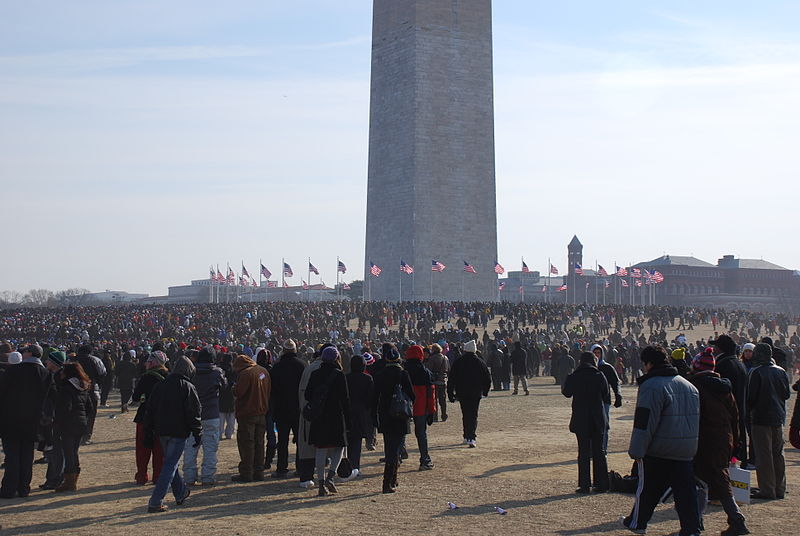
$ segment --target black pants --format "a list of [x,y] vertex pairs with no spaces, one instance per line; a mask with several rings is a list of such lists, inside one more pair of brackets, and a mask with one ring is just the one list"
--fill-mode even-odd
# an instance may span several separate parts
[[133,393],[133,389],[121,389],[120,391],[121,401],[121,405],[123,408],[127,408],[128,403],[129,403]]
[[5,454],[5,470],[0,489],[0,495],[11,498],[17,494],[23,498],[30,493],[34,455],[34,440],[30,439],[11,436],[4,436],[2,440]]
[[80,466],[78,452],[81,441],[81,435],[62,435],[60,441],[63,449],[64,463],[64,473],[75,474],[80,473]]
[[359,430],[354,431],[352,429],[348,434],[347,458],[349,461],[353,469],[360,469],[360,463],[363,440],[363,433]]
[[[276,471],[279,473],[288,472],[288,449],[290,432],[296,437],[298,436],[297,427],[298,429],[299,416],[294,420],[276,422],[277,432],[277,464]],[[297,456],[294,463],[297,467]]]
[[481,399],[479,398],[459,398],[462,414],[463,430],[464,438],[470,440],[476,439],[476,433],[479,405]]
[[639,483],[632,512],[624,521],[630,529],[645,529],[659,501],[668,488],[672,488],[675,504],[681,527],[680,535],[685,536],[699,533],[699,515],[695,480],[692,461],[678,461],[652,457],[645,457],[638,465]]
[[89,405],[87,413],[87,431],[83,438],[84,442],[90,440],[92,436],[96,418],[97,414],[97,404],[99,403],[99,399],[95,393],[90,393],[90,396],[94,397],[93,399],[94,403]]
[[[578,477],[579,487],[584,488],[588,488],[592,486],[592,480],[596,488],[608,490],[609,486],[607,463],[606,456],[603,450],[603,437],[602,433],[596,433],[592,434],[580,434],[576,435],[578,444]],[[592,467],[593,471],[590,477],[590,462],[592,462]]]
[[435,384],[435,390],[438,407],[440,411],[441,416],[443,419],[447,417],[447,392],[445,384]]
[[113,379],[109,380],[105,380],[102,385],[101,390],[100,404],[104,406],[107,402],[108,397],[112,389],[113,385]]
[[384,456],[387,464],[395,464],[399,462],[401,447],[405,438],[405,434],[399,433],[383,433],[384,443]]

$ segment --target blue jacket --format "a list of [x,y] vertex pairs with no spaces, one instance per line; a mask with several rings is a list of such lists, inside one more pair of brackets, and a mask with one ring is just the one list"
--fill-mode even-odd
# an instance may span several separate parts
[[698,447],[700,407],[698,390],[689,382],[678,374],[678,369],[663,363],[652,368],[650,372],[638,379],[639,387],[632,434],[628,453],[631,458],[640,459],[647,456],[680,461],[690,461],[694,459]]

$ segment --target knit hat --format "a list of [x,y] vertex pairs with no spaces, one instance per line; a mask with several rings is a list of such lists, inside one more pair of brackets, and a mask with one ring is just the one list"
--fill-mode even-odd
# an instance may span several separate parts
[[680,347],[672,351],[671,356],[672,359],[677,361],[681,360],[685,360],[686,355],[685,348]]
[[364,352],[363,356],[362,356],[367,366],[374,364],[375,360],[374,356],[368,352]]
[[129,349],[128,353],[132,359],[136,357],[136,350],[132,350],[134,349],[130,350]]
[[596,357],[594,353],[592,352],[582,352],[579,358],[580,365],[581,364],[590,364],[594,365]]
[[331,363],[336,361],[339,356],[339,352],[335,346],[331,346],[324,348],[321,354],[321,361]]
[[58,367],[62,368],[67,360],[67,357],[64,351],[54,351],[49,353],[47,357],[47,361],[51,362]]
[[197,363],[213,363],[216,357],[216,353],[212,346],[205,346],[198,352],[197,359]]
[[418,345],[411,345],[407,350],[405,354],[406,359],[422,361],[424,357],[424,352],[422,347]]
[[709,344],[715,346],[721,350],[724,355],[734,354],[736,349],[736,344],[731,337],[725,334],[721,334],[716,340],[709,341]]
[[167,361],[167,357],[165,353],[161,351],[155,351],[150,354],[147,363],[157,367],[165,365]]
[[742,350],[743,352],[748,350],[753,351],[755,348],[755,344],[751,343],[747,343],[743,345]]
[[41,358],[43,354],[42,347],[37,344],[31,344],[21,350],[20,349],[20,353],[30,352],[33,356],[37,358]]
[[660,364],[666,363],[667,359],[667,356],[663,348],[651,346],[647,346],[641,351],[640,358],[643,363]]
[[8,361],[8,364],[12,365],[16,365],[21,363],[22,361],[22,357],[21,353],[17,352],[10,352],[7,357]]
[[772,348],[769,344],[765,343],[757,343],[754,348],[752,360],[754,364],[768,364],[772,358]]
[[707,347],[702,353],[695,357],[692,363],[692,368],[697,371],[704,371],[709,370],[713,371],[716,365],[713,348]]
[[472,339],[463,344],[463,351],[469,353],[476,353],[477,349],[476,343],[474,339]]
[[283,344],[282,346],[284,350],[290,351],[292,352],[296,352],[296,343],[291,339],[287,339]]

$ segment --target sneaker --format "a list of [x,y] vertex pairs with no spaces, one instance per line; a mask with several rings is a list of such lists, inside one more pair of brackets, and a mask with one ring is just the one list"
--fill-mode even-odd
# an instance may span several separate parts
[[419,467],[419,471],[431,470],[434,468],[434,464],[430,461],[425,461],[427,462],[422,462]]
[[168,510],[167,506],[162,504],[163,505],[157,506],[148,506],[147,509],[147,513],[158,513],[165,512]]
[[185,494],[180,499],[176,499],[176,505],[180,505],[184,504],[185,500],[189,497],[191,493],[191,489],[188,487],[186,487]]
[[476,446],[476,440],[474,439],[472,439],[467,441],[467,444],[469,448],[475,448]]
[[353,480],[357,477],[358,477],[360,473],[359,469],[354,468],[349,476],[346,477],[341,480],[344,482],[348,482]]
[[307,481],[301,481],[299,485],[301,488],[308,489],[312,489],[316,486],[314,480],[309,480]]
[[620,517],[619,520],[620,524],[626,529],[631,532],[635,534],[646,534],[646,529],[634,529],[630,528],[626,522],[626,518],[624,517]]
[[448,415],[444,414],[441,417],[441,421],[443,422],[447,421],[448,417]]
[[461,444],[468,445],[469,443],[471,441],[466,438],[463,438],[463,443]]

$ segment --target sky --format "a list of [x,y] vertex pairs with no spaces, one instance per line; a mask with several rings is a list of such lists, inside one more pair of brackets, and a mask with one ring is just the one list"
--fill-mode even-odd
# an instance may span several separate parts
[[[168,286],[207,277],[209,265],[256,271],[260,260],[276,275],[283,257],[293,266],[297,285],[310,257],[326,283],[334,283],[337,255],[349,267],[344,280],[359,279],[363,260],[367,172],[371,4],[368,0],[171,0],[86,0],[78,1],[4,0],[0,6],[0,184],[4,206],[0,238],[6,254],[0,270],[0,290],[87,288],[165,294]],[[665,253],[695,256],[713,263],[724,254],[765,259],[788,268],[800,269],[798,204],[800,161],[800,1],[594,1],[494,0],[495,117],[499,261],[509,270],[518,270],[522,256],[531,268],[545,271],[548,258],[564,272],[567,244],[575,234],[584,243],[584,266],[626,264],[652,259]]]

